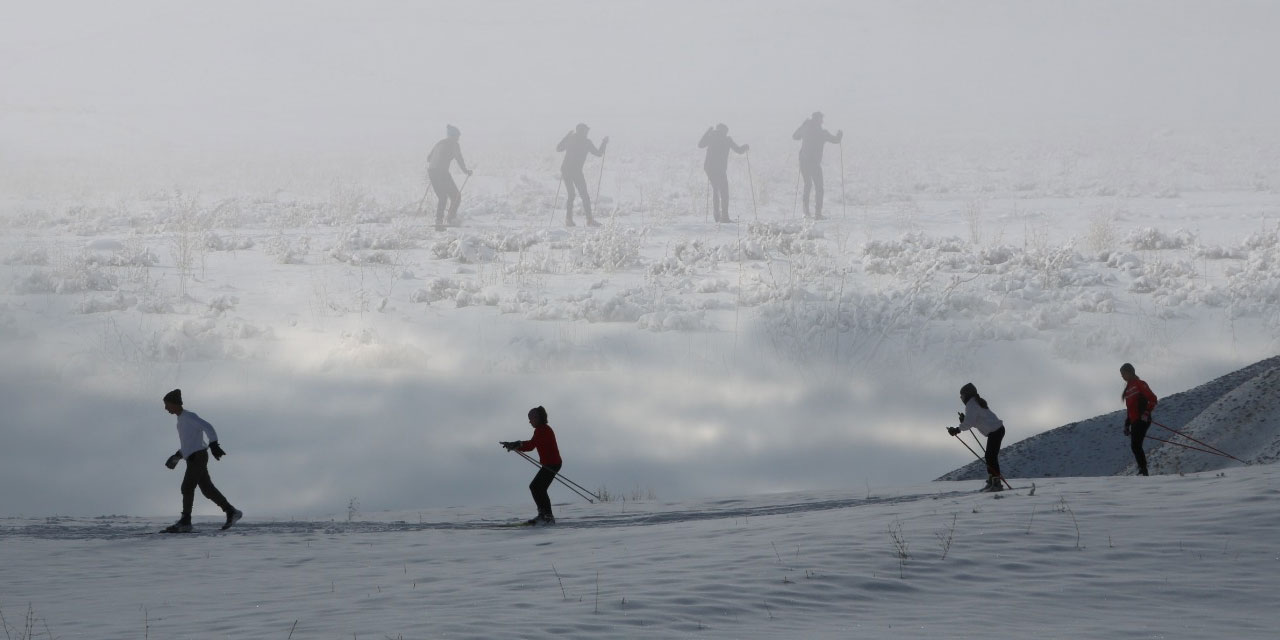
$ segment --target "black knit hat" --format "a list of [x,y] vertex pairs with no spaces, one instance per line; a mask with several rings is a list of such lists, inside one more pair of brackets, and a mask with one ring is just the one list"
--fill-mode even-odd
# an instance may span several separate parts
[[182,405],[183,403],[180,389],[174,389],[166,394],[162,400],[166,403],[170,403],[178,405]]
[[978,395],[978,391],[976,387],[973,383],[966,383],[960,390],[960,394],[966,403],[969,399]]
[[547,412],[543,406],[536,406],[528,412],[528,417],[537,423],[542,424],[546,424],[548,420]]

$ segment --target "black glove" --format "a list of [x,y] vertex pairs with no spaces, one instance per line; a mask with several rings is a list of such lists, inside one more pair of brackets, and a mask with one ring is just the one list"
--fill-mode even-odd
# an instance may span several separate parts
[[948,427],[947,430],[950,436],[957,436],[962,430],[957,427]]
[[218,460],[226,454],[217,441],[209,443],[209,449],[216,460]]
[[165,466],[170,469],[174,469],[182,458],[181,452],[179,451],[171,455],[165,462]]
[[958,416],[959,422],[963,424],[965,420],[965,414],[962,412],[958,412]]

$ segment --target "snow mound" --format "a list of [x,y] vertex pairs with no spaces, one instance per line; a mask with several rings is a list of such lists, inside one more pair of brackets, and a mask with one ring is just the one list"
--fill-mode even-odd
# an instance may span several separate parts
[[[1280,456],[1280,367],[1270,369],[1232,390],[1179,430],[1184,434],[1251,464],[1274,463]],[[1148,453],[1148,466],[1180,473],[1218,470],[1226,467],[1239,466],[1239,462],[1226,457],[1183,447],[1162,444]],[[1189,439],[1174,437],[1172,433],[1153,426],[1152,436],[1163,430],[1157,437],[1180,442],[1202,449],[1210,448]]]

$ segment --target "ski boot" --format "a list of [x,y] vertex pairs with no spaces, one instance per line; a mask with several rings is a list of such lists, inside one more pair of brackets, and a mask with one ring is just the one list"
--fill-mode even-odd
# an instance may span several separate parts
[[226,530],[231,527],[243,517],[242,511],[234,508],[226,514],[226,521],[221,528],[222,530]]
[[178,521],[162,530],[163,533],[190,533],[193,529],[189,516],[183,515]]

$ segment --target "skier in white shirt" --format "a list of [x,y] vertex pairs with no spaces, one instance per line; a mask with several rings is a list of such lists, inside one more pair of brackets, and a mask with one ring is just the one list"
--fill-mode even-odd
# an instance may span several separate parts
[[[217,460],[225,454],[218,442],[218,436],[212,425],[193,412],[184,409],[180,389],[174,389],[163,397],[165,411],[177,417],[176,426],[180,442],[180,449],[168,458],[165,464],[170,469],[176,468],[178,461],[185,459],[187,463],[181,487],[183,506],[181,517],[177,522],[163,531],[173,533],[191,532],[191,515],[195,489],[199,488],[202,494],[220,507],[227,516],[222,529],[228,529],[243,516],[242,512],[233,507],[213,483],[208,472],[208,458],[210,451]],[[205,440],[206,436],[209,443],[206,448]]]
[[989,407],[987,402],[979,395],[975,385],[967,383],[960,389],[960,397],[965,406],[965,412],[958,414],[960,422],[959,427],[948,427],[948,433],[953,436],[958,436],[961,431],[975,429],[987,438],[985,461],[988,468],[989,479],[983,491],[999,491],[1003,489],[1004,480],[1000,470],[998,456],[1001,443],[1006,433],[1003,423]]

